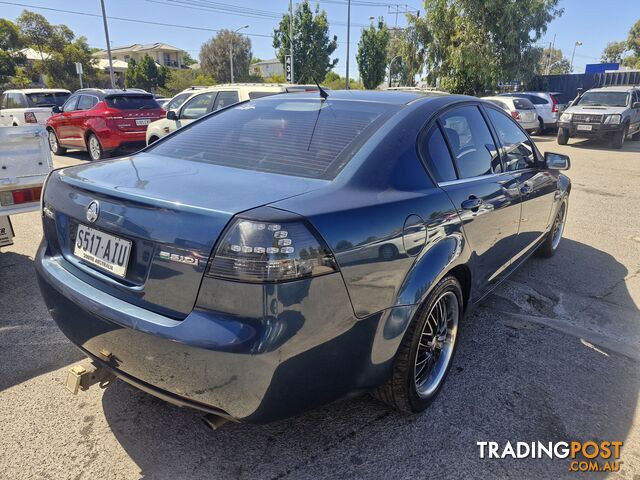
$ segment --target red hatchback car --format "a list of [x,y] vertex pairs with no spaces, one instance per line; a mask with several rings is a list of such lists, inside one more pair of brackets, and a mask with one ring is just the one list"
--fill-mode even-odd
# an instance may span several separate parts
[[81,89],[73,93],[61,108],[53,107],[54,115],[49,118],[46,125],[51,150],[54,154],[63,155],[67,148],[86,150],[93,161],[108,157],[110,152],[120,147],[136,144],[144,145],[146,130],[149,123],[165,116],[165,112],[150,93],[136,89],[126,90],[104,89]]

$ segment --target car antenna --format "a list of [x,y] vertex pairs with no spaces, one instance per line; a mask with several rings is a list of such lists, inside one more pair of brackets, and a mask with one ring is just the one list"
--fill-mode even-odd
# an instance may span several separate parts
[[323,101],[327,99],[329,95],[328,94],[320,85],[317,80],[317,79],[314,78],[314,82],[315,82],[319,90],[320,96],[321,96]]

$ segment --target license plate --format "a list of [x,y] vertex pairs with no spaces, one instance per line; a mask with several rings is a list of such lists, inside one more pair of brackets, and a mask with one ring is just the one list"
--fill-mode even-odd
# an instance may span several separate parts
[[137,126],[142,126],[149,125],[151,121],[151,119],[136,119],[136,121],[135,121]]
[[577,130],[587,131],[591,131],[592,129],[592,125],[578,125],[577,128]]
[[0,247],[9,246],[13,244],[14,233],[12,227],[10,220],[8,216],[0,216]]
[[132,242],[87,226],[80,224],[76,236],[74,251],[74,255],[81,259],[113,274],[120,277],[125,277],[129,258],[131,250]]

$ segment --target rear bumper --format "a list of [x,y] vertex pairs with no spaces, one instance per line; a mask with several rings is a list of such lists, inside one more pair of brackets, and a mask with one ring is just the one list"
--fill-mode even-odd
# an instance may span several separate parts
[[112,131],[104,131],[98,132],[99,139],[104,150],[112,150],[129,145],[139,145],[143,146],[146,142],[146,130],[133,132],[117,131]]
[[[43,296],[52,316],[64,334],[90,356],[109,368],[122,379],[169,402],[243,421],[260,423],[279,419],[359,391],[365,391],[384,382],[390,373],[393,358],[411,315],[412,307],[399,307],[361,319],[355,318],[341,275],[335,274],[274,286],[251,286],[259,296],[235,301],[238,313],[234,315],[197,307],[183,320],[174,320],[120,300],[80,280],[64,268],[64,258],[46,255],[46,240],[39,250],[36,259],[36,272]],[[230,282],[213,282],[209,297],[223,296],[222,309],[234,303],[228,297],[226,288],[238,288]],[[262,305],[263,316],[254,319],[251,304]]]
[[578,130],[578,123],[561,122],[557,125],[570,133],[570,137],[584,137],[586,138],[603,137],[611,135],[622,130],[626,126],[623,124],[614,125],[597,123],[593,124],[589,124],[592,128],[590,131]]

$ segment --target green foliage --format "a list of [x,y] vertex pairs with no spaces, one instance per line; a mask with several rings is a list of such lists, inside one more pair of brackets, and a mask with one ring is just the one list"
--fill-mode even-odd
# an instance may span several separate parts
[[273,83],[286,83],[286,80],[284,75],[282,74],[276,74],[278,75],[274,75],[270,78],[270,82]]
[[0,19],[0,50],[6,52],[19,50],[24,46],[19,27],[14,23],[6,19]]
[[216,36],[203,44],[200,51],[200,65],[203,72],[208,75],[212,76],[221,83],[228,83],[231,81],[230,58],[230,46],[232,46],[234,75],[234,81],[238,82],[245,81],[249,78],[249,67],[252,56],[252,49],[251,40],[247,37],[234,32],[230,30],[221,30]]
[[640,57],[640,20],[637,20],[628,33],[627,44],[628,49],[632,51],[635,56]]
[[492,0],[425,0],[425,17],[409,17],[410,22],[415,28],[415,33],[426,52],[427,77],[431,84],[439,80],[443,88],[452,92],[477,94],[492,89],[498,81],[526,81],[531,77],[540,58],[540,49],[532,47],[541,37],[552,19],[562,14],[562,9],[556,8],[559,0],[536,0],[514,1]]
[[14,74],[10,79],[10,81],[7,85],[7,88],[27,88],[31,85],[32,81],[30,77],[27,73],[25,67],[17,67]]
[[606,63],[621,63],[624,54],[627,50],[627,43],[623,41],[614,41],[607,44],[601,56],[601,62]]
[[205,75],[198,70],[186,69],[182,69],[178,70],[171,70],[164,87],[159,88],[159,93],[167,97],[171,97],[184,90],[194,85],[203,86],[211,86],[216,83],[213,77]]
[[608,43],[603,52],[601,59],[602,62],[609,62],[620,63],[625,66],[632,68],[640,68],[640,19],[630,28],[626,41],[617,41]]
[[183,58],[183,64],[186,66],[188,66],[196,64],[197,62],[189,53],[185,52],[184,51]]
[[293,17],[293,32],[290,32],[290,18],[288,14],[283,15],[278,28],[274,30],[273,46],[277,51],[277,58],[284,64],[285,56],[290,54],[290,35],[293,39],[294,53],[294,79],[296,83],[313,83],[315,78],[319,81],[332,69],[337,65],[339,59],[330,59],[337,46],[337,38],[335,34],[331,40],[329,34],[329,24],[325,10],[320,11],[318,4],[313,13],[307,0],[302,2],[297,4]]
[[365,88],[370,89],[375,89],[384,81],[387,62],[387,51],[390,35],[381,17],[378,24],[378,29],[372,23],[369,28],[362,30],[361,36],[356,57],[361,78]]
[[125,84],[127,88],[140,88],[151,92],[155,92],[160,88],[164,87],[169,76],[169,70],[164,66],[158,66],[154,60],[146,53],[139,63],[132,59],[128,62],[128,68],[125,75]]
[[536,65],[535,73],[539,75],[544,75],[549,74],[554,75],[570,73],[571,67],[570,61],[564,57],[561,49],[549,48],[540,49],[540,57]]
[[409,20],[409,25],[403,29],[396,28],[390,29],[390,39],[387,51],[387,63],[390,68],[391,83],[395,85],[408,86],[415,86],[415,77],[422,68],[424,64],[424,56],[425,52],[424,47],[421,42],[423,37],[420,34],[421,24]]
[[[345,89],[346,77],[342,77],[338,74],[332,71],[327,73],[324,79],[320,84],[333,90],[338,90]],[[360,90],[364,89],[363,83],[351,78],[350,81],[350,88],[356,90]]]

